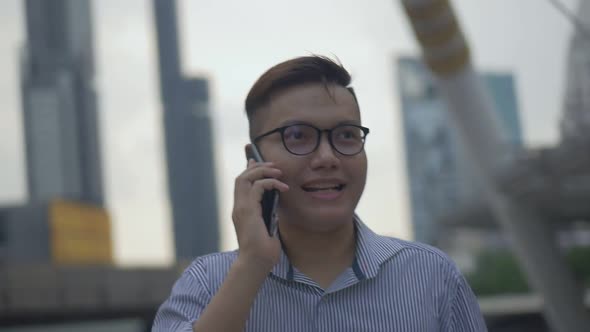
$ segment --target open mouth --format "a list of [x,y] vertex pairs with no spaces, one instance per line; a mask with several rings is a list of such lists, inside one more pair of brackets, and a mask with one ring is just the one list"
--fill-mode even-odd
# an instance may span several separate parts
[[307,192],[312,192],[331,191],[338,191],[338,192],[343,190],[345,186],[344,184],[340,184],[340,185],[331,186],[319,187],[302,187],[303,190]]

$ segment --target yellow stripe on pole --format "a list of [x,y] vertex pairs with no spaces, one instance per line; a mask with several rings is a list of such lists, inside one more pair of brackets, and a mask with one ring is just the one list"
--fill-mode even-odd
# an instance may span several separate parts
[[451,21],[446,23],[435,30],[420,30],[415,27],[416,31],[416,36],[420,44],[425,48],[436,48],[443,47],[454,39],[461,36],[458,24],[454,18]]
[[470,50],[466,46],[460,49],[459,49],[451,55],[439,58],[426,58],[425,61],[432,71],[439,75],[444,76],[452,75],[454,73],[458,72],[468,64],[470,60]]
[[[412,20],[429,20],[435,17],[438,17],[442,13],[446,12],[450,6],[449,1],[447,0],[433,0],[428,2],[422,1],[423,3],[419,5],[417,1],[404,1],[404,7],[408,16]],[[407,3],[412,2],[412,4]]]
[[449,0],[424,0],[420,1],[410,0],[404,0],[403,6],[409,17],[415,35],[419,43],[423,50],[425,61],[432,71],[436,74],[446,76],[458,72],[470,62],[470,52],[460,27],[460,25],[451,7]]

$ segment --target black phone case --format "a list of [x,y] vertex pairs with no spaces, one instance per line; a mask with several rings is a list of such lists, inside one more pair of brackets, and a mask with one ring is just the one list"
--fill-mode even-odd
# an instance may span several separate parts
[[271,221],[273,217],[272,215],[273,211],[273,205],[275,201],[275,197],[278,193],[277,190],[268,191],[268,190],[263,193],[263,195],[261,203],[262,207],[262,216],[267,230],[269,235],[273,236],[271,228]]
[[[262,215],[264,223],[266,227],[267,231],[270,236],[274,236],[272,227],[272,222],[274,210],[274,206],[276,199],[278,195],[278,190],[274,189],[275,190],[265,190],[262,197],[261,203]],[[253,159],[259,162],[263,162],[262,158],[258,158],[253,154],[249,154],[247,159]]]

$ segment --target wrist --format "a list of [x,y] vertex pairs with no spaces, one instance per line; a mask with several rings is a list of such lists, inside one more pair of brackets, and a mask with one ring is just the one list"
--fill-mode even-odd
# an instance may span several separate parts
[[258,257],[244,253],[240,252],[235,262],[236,266],[240,269],[248,270],[249,273],[259,274],[265,276],[271,271],[275,264],[270,260]]

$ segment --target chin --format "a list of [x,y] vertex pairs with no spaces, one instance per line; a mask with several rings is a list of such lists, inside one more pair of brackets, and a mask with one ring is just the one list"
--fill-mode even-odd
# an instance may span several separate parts
[[320,208],[316,209],[311,209],[303,212],[301,220],[303,221],[304,227],[317,232],[325,232],[332,231],[352,222],[353,218],[353,211],[338,209],[325,209]]

